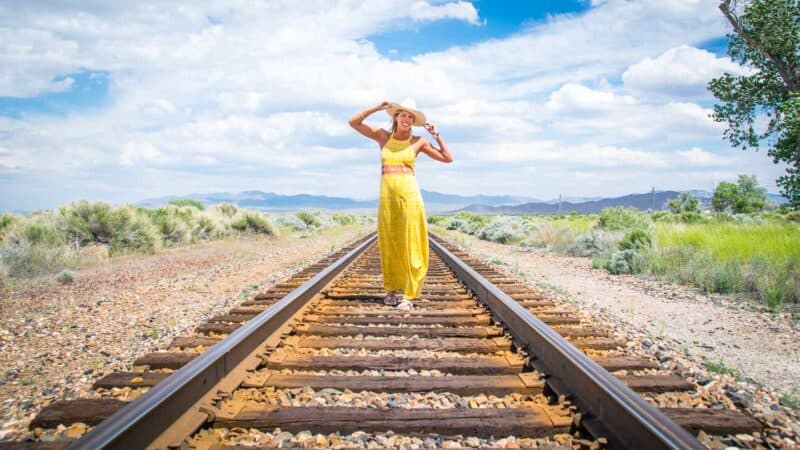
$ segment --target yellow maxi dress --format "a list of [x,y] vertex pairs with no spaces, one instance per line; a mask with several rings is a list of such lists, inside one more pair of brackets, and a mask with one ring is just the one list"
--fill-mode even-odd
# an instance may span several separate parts
[[413,172],[416,156],[411,146],[411,139],[400,141],[392,135],[381,150],[381,166],[391,166],[404,165],[411,171],[382,174],[378,210],[378,238],[383,279],[386,292],[403,292],[403,297],[409,300],[418,299],[428,269],[429,255],[426,215],[417,180]]

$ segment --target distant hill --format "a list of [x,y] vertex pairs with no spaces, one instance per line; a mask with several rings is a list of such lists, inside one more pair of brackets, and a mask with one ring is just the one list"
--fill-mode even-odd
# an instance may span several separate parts
[[169,196],[143,200],[136,204],[147,207],[163,206],[173,199],[184,198],[197,200],[206,205],[211,205],[221,203],[231,203],[252,209],[280,211],[291,211],[301,209],[346,210],[359,210],[374,209],[377,205],[377,200],[356,200],[349,198],[306,194],[286,195],[269,192],[255,191],[246,191],[239,193],[230,193],[192,194],[180,197]]
[[[270,211],[295,211],[301,209],[315,209],[367,213],[374,212],[377,207],[377,199],[359,200],[349,198],[307,194],[286,195],[269,192],[255,191],[245,191],[238,193],[225,192],[205,194],[192,194],[185,196],[168,196],[144,200],[136,204],[147,207],[155,207],[165,205],[171,200],[181,198],[195,199],[207,205],[226,202],[249,208]],[[558,199],[545,201],[529,197],[501,195],[495,196],[484,195],[466,196],[421,190],[427,213],[452,213],[463,210],[484,214],[552,214],[558,212]],[[612,198],[590,197],[565,197],[562,203],[562,212],[594,213],[611,206],[628,206],[643,210],[652,209],[652,193],[644,193]],[[666,202],[681,195],[676,191],[657,191],[655,200],[656,210],[665,209]],[[689,192],[698,197],[706,204],[710,203],[711,192],[696,190]],[[776,194],[769,194],[769,198],[779,204],[787,201]],[[587,201],[570,201],[566,199],[587,199]]]
[[[575,203],[565,201],[561,203],[561,213],[568,213],[574,211],[578,213],[596,213],[605,208],[619,206],[632,207],[642,210],[653,209],[653,193],[631,194],[626,196]],[[558,203],[531,202],[516,205],[496,206],[473,204],[459,210],[484,214],[555,214],[559,212],[559,207]],[[681,192],[673,191],[655,192],[655,210],[664,209],[666,202],[679,196]]]
[[[192,194],[180,197],[174,196],[168,196],[143,200],[136,204],[147,207],[156,207],[165,205],[172,199],[185,198],[197,200],[207,205],[211,205],[219,203],[232,203],[244,207],[254,209],[280,211],[291,211],[301,209],[341,210],[358,212],[373,211],[377,208],[377,199],[369,200],[357,200],[349,198],[306,194],[286,195],[269,192],[255,191],[246,191],[238,193],[231,193],[227,192],[206,194]],[[420,190],[428,212],[434,212],[461,208],[467,205],[476,203],[493,205],[513,204],[540,200],[531,197],[511,196],[489,196],[485,195],[467,196]]]
[[[655,203],[655,210],[662,210],[667,209],[667,202],[680,196],[681,192],[675,191],[656,191],[654,199],[653,193],[631,194],[625,196],[581,202],[562,201],[561,206],[561,213],[568,213],[573,211],[579,213],[597,213],[606,208],[619,206],[635,208],[641,210],[652,210]],[[496,206],[481,204],[472,204],[458,210],[448,212],[468,211],[480,214],[557,214],[559,210],[558,202],[553,203],[549,202],[530,202],[521,204]],[[712,193],[706,191],[694,190],[688,192],[699,198],[702,204],[709,205]],[[787,203],[786,199],[776,194],[768,194],[768,199],[778,204]]]

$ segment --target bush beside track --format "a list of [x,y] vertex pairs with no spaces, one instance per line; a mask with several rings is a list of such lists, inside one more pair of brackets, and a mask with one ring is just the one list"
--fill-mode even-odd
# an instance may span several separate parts
[[181,199],[159,208],[145,208],[128,205],[116,207],[100,202],[77,201],[54,210],[43,210],[25,216],[6,214],[0,215],[0,281],[8,277],[33,277],[88,266],[118,255],[153,253],[162,249],[234,237],[251,236],[276,236],[286,232],[310,232],[338,226],[365,223],[374,220],[368,217],[345,214],[327,214],[317,211],[302,211],[277,215],[239,208],[235,205],[225,203],[206,208],[201,202]]
[[469,234],[488,241],[549,250],[561,255],[592,257],[594,268],[603,268],[614,274],[625,273],[644,274],[670,281],[694,285],[706,292],[744,294],[762,301],[770,308],[777,308],[784,304],[800,302],[800,227],[797,213],[766,212],[750,214],[680,212],[674,213],[663,211],[650,213],[618,207],[605,209],[599,214],[580,215],[576,214],[541,216],[483,216],[468,212],[460,212],[451,217],[435,216],[428,218],[432,225]]

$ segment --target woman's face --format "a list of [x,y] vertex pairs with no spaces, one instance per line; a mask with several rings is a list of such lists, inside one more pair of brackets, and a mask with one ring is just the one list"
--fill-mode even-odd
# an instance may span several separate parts
[[402,111],[397,113],[396,117],[397,125],[397,130],[402,131],[410,131],[411,127],[414,122],[415,118],[413,114],[409,112],[400,110]]

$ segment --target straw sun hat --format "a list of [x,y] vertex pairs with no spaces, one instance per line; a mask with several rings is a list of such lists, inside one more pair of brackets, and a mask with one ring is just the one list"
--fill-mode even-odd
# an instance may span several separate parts
[[416,105],[415,102],[408,100],[409,101],[404,101],[402,105],[398,103],[391,103],[390,107],[385,110],[390,117],[394,117],[400,110],[409,112],[414,115],[414,121],[412,125],[417,126],[421,126],[426,123],[425,114],[415,108]]

